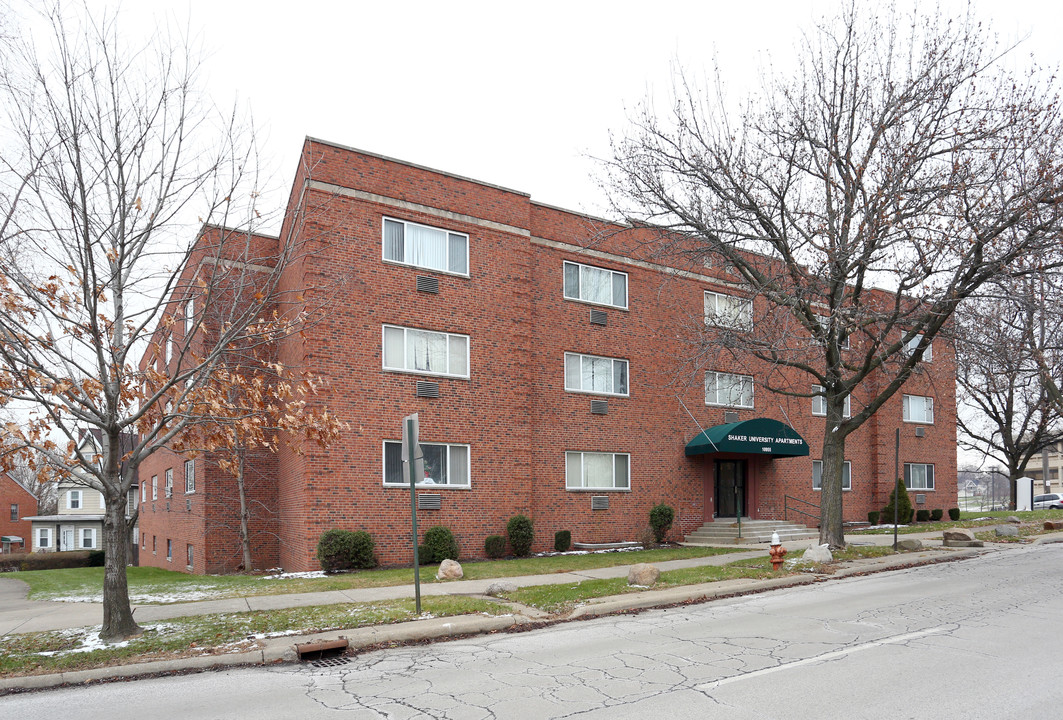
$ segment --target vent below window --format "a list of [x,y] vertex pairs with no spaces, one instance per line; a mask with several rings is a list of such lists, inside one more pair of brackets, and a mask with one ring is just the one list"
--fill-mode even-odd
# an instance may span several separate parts
[[424,510],[437,510],[441,509],[441,494],[418,494],[418,508]]
[[604,415],[608,414],[608,401],[604,400],[591,400],[591,414]]
[[191,512],[192,508],[192,503],[191,499],[186,499],[186,510],[187,512]]
[[416,397],[439,398],[439,384],[435,382],[423,381],[416,381]]
[[427,293],[438,294],[439,290],[439,282],[437,278],[428,276],[416,276],[416,286],[418,291]]
[[926,495],[924,494],[917,494],[916,497],[916,503],[919,504],[925,504],[926,500]]
[[603,326],[607,326],[608,318],[607,313],[601,310],[595,309],[590,309],[590,323]]
[[915,436],[918,437],[925,437],[925,428],[920,426],[915,428]]
[[739,415],[737,412],[729,411],[724,413],[724,423],[733,423],[739,421]]
[[609,509],[609,496],[592,496],[591,501],[591,510],[605,510]]

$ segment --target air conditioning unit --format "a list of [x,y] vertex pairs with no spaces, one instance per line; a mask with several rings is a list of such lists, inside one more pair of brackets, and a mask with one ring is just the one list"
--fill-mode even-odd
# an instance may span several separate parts
[[915,428],[915,436],[920,438],[925,437],[926,431],[924,427],[920,426]]

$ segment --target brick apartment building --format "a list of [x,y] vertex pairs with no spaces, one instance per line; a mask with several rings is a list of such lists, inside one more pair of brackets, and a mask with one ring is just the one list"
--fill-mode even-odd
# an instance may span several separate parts
[[7,473],[0,473],[0,553],[27,551],[31,548],[31,521],[25,518],[36,515],[38,508],[38,499],[32,492]]
[[[322,532],[333,527],[369,530],[385,565],[410,561],[410,494],[399,460],[402,417],[419,412],[426,478],[418,487],[420,529],[443,523],[454,531],[464,557],[483,557],[484,537],[503,533],[507,519],[520,511],[534,518],[537,551],[551,548],[555,530],[570,530],[576,542],[632,541],[648,524],[649,508],[662,501],[677,509],[674,540],[717,518],[783,519],[788,496],[818,506],[817,465],[825,426],[820,399],[773,394],[761,386],[770,368],[753,359],[720,353],[696,368],[688,362],[690,335],[710,324],[750,323],[760,308],[741,300],[741,284],[723,267],[678,268],[659,263],[630,232],[584,215],[537,203],[524,193],[308,138],[281,234],[299,238],[305,253],[283,280],[313,303],[315,288],[340,289],[326,320],[281,343],[279,361],[313,370],[327,383],[318,399],[348,425],[341,438],[325,452],[316,447],[259,458],[253,501],[270,511],[256,521],[255,565],[316,570],[315,545]],[[955,506],[956,480],[954,368],[950,349],[937,342],[915,376],[847,441],[844,519],[853,522],[882,507],[892,487],[896,428],[905,475],[927,509]],[[231,571],[239,561],[239,543],[224,513],[231,513],[231,479],[212,465],[211,458],[158,453],[141,467],[141,563],[200,572]]]

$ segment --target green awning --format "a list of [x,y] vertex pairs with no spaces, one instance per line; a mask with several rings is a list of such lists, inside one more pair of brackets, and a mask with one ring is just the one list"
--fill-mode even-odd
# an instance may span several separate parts
[[792,457],[809,455],[809,448],[807,443],[795,430],[779,421],[767,418],[757,418],[744,421],[719,425],[704,430],[688,443],[685,449],[685,456],[691,456],[715,453],[735,453],[768,455],[774,457]]

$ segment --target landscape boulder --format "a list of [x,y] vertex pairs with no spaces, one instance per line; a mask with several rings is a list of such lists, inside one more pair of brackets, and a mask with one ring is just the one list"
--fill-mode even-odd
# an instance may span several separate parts
[[514,592],[519,588],[513,581],[497,581],[490,584],[484,593],[489,596],[496,597],[507,593]]
[[628,585],[651,587],[658,581],[660,574],[660,570],[652,564],[644,563],[639,563],[630,567],[628,574]]
[[1006,518],[1006,522],[1014,524],[1021,524],[1021,519],[1016,516],[1010,516]]
[[898,541],[898,549],[906,551],[913,551],[922,549],[923,547],[921,540],[914,538],[907,538]]
[[995,528],[995,532],[997,536],[1006,537],[1019,537],[1019,529],[1011,525],[1002,525]]
[[1058,521],[1046,520],[1044,523],[1044,530],[1063,530],[1063,521]]
[[463,578],[463,571],[461,565],[457,561],[449,559],[444,559],[440,565],[439,569],[436,575],[436,580],[456,580]]
[[956,541],[967,542],[974,541],[975,539],[973,532],[966,528],[951,528],[943,530],[943,541]]
[[806,550],[802,556],[802,563],[814,563],[819,564],[833,562],[833,557],[828,544],[821,545],[812,547]]

